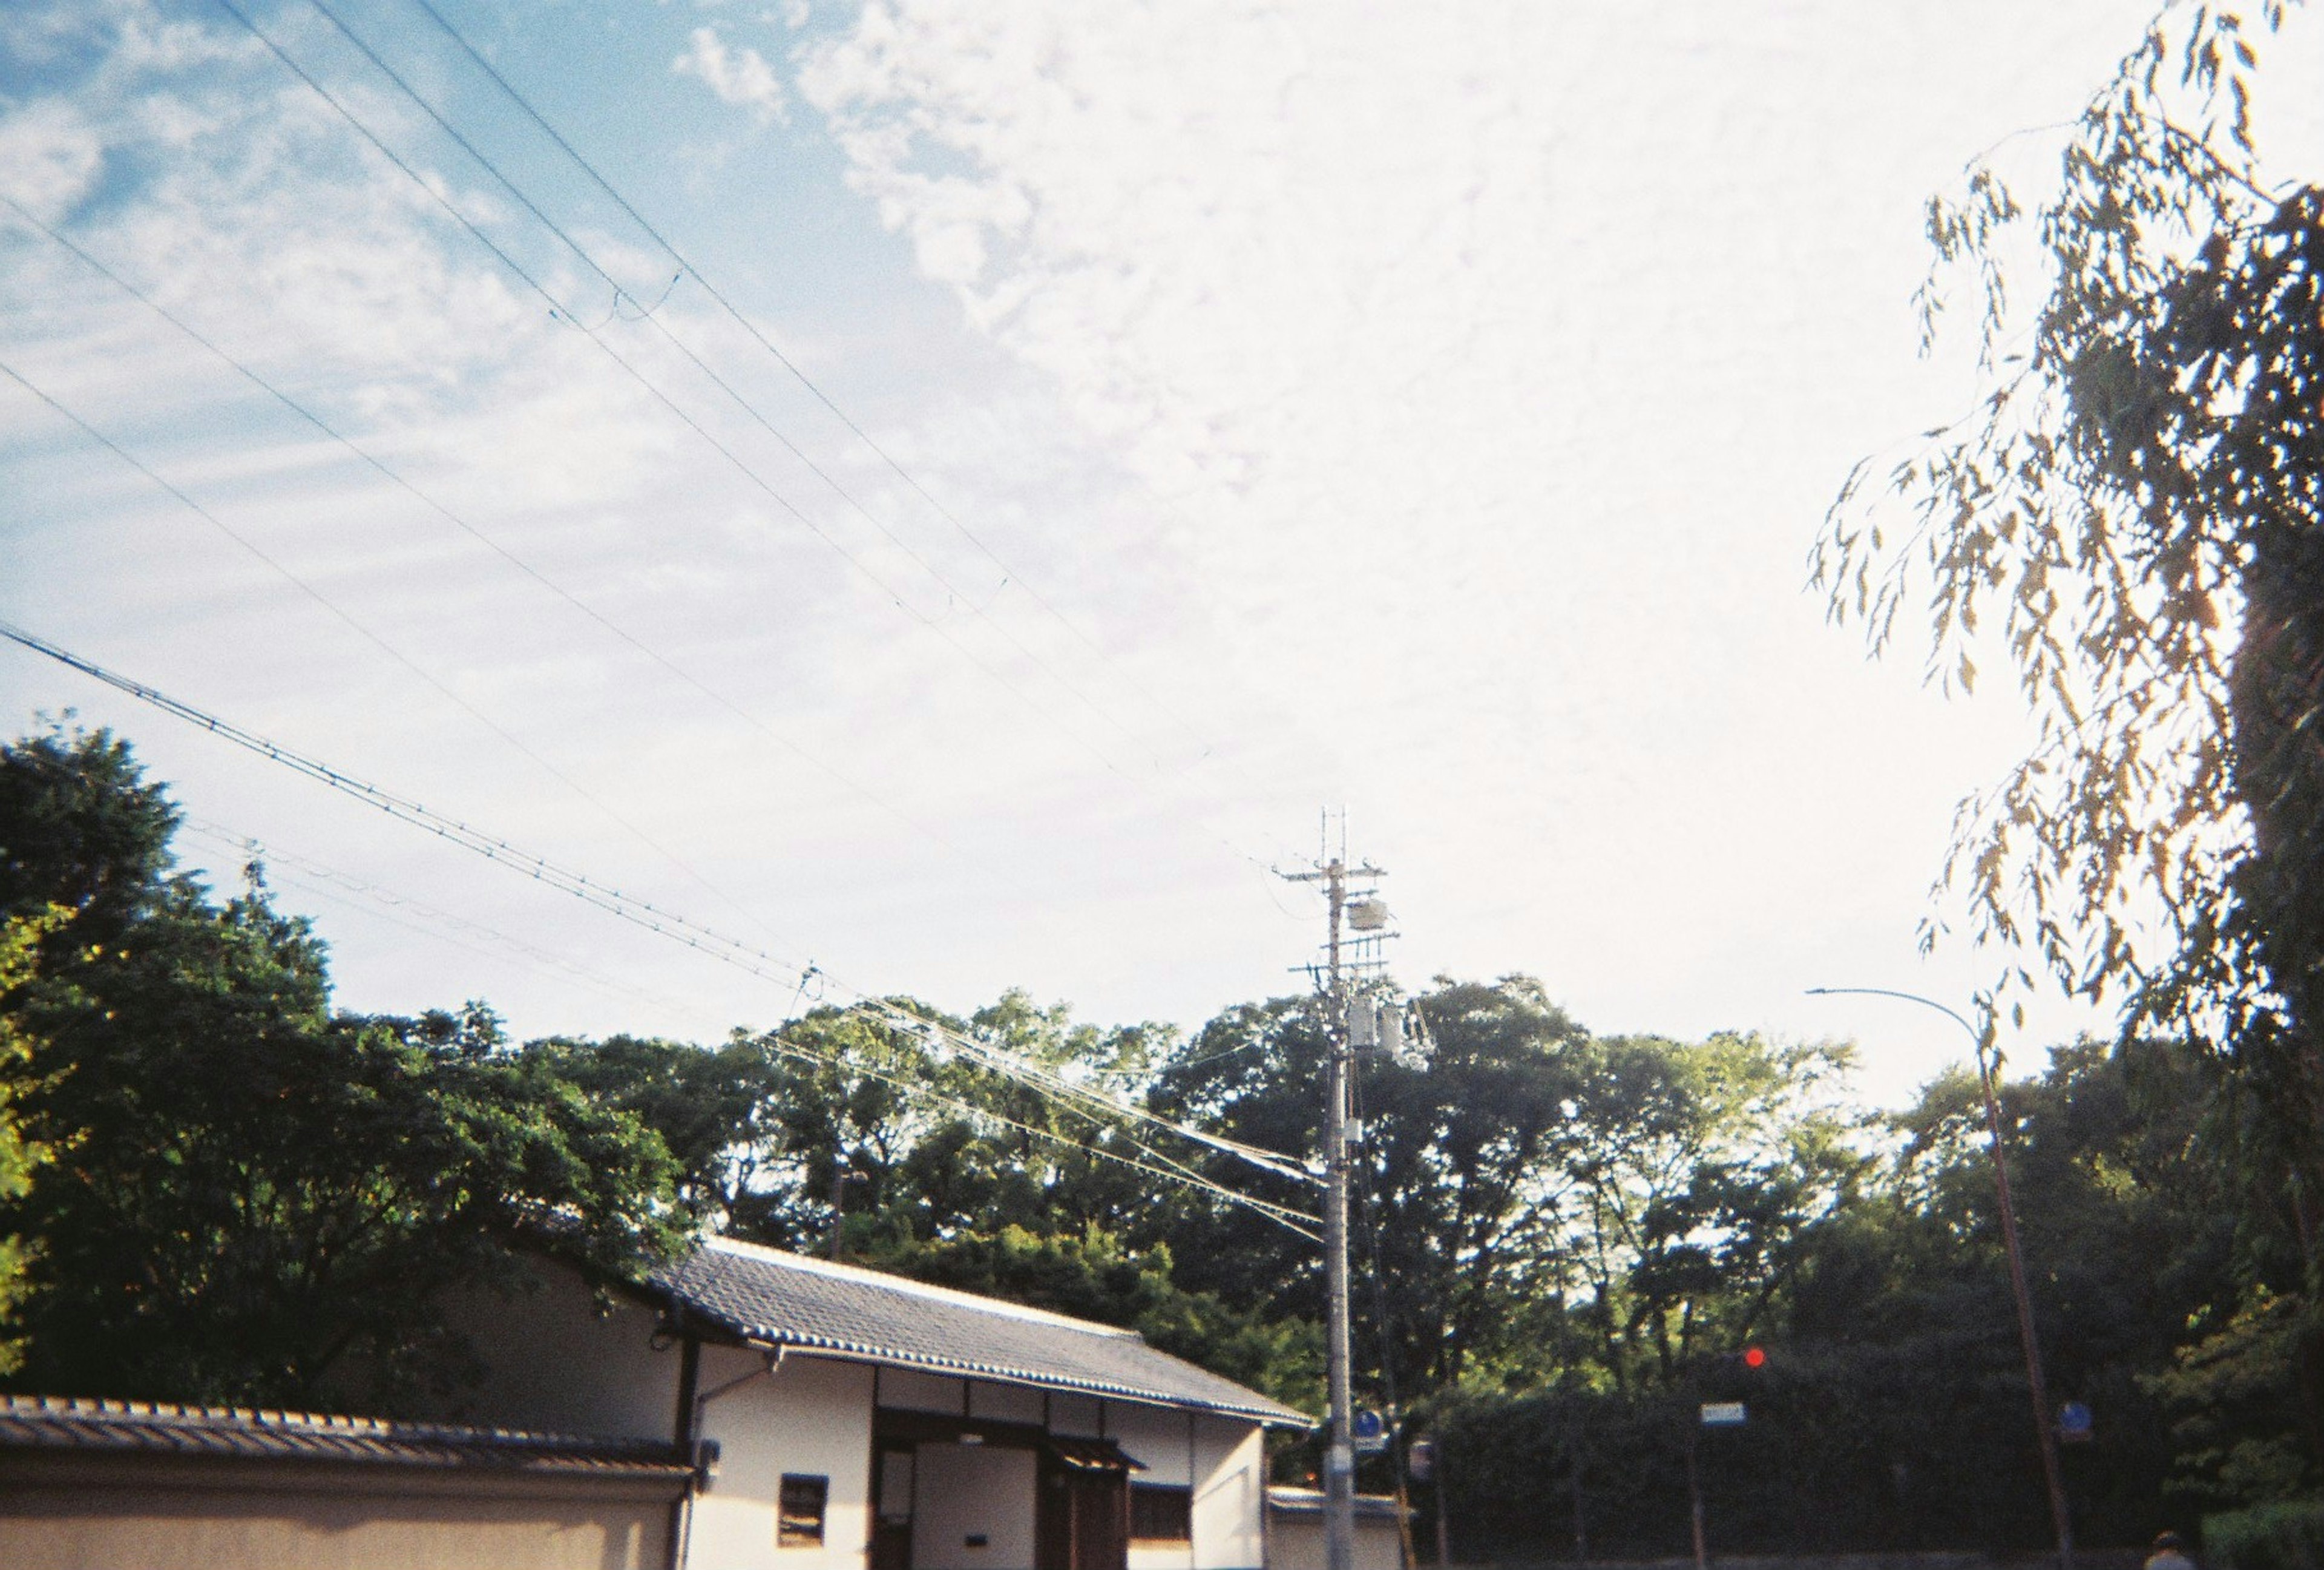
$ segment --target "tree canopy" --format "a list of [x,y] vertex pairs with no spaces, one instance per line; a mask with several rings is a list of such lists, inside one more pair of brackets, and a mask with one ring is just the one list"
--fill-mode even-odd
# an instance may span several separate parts
[[[2035,748],[1990,792],[1963,806],[1947,871],[1978,938],[2024,945],[2068,988],[2123,1002],[2125,1038],[2157,1030],[2202,1042],[2228,1071],[2212,1130],[2239,1154],[2250,1314],[2222,1333],[2256,1356],[2255,1324],[2291,1327],[2312,1465],[2324,1416],[2324,192],[2306,177],[2273,181],[2252,133],[2262,46],[2282,19],[2273,5],[2167,9],[2070,129],[2050,194],[2022,206],[1988,157],[1972,167],[1959,199],[1932,203],[1930,227],[1941,264],[1923,301],[1932,330],[1946,266],[1974,272],[1984,299],[1979,337],[1991,383],[1971,416],[1937,430],[1877,489],[1861,469],[1834,507],[1813,565],[1836,615],[1863,619],[1877,651],[1895,642],[1900,616],[1924,603],[1932,672],[1967,688],[1978,656],[1997,648],[2040,725]],[[2029,319],[2008,303],[2030,238],[2043,287]]]
[[[509,1041],[487,1007],[362,1017],[332,1007],[323,947],[259,882],[224,900],[173,868],[171,802],[113,737],[51,730],[0,751],[12,955],[0,1005],[0,1133],[36,1158],[0,1197],[0,1235],[21,1240],[14,1389],[384,1408],[472,1371],[434,1309],[445,1292],[508,1279],[521,1255],[554,1250],[610,1277],[637,1271],[699,1225],[1137,1329],[1157,1345],[1314,1410],[1322,1403],[1321,1258],[1313,1240],[1230,1196],[1312,1213],[1326,1038],[1314,997],[1239,1003],[1187,1037],[1156,1024],[1101,1029],[1015,992],[961,1016],[903,997],[871,1011],[824,1006],[710,1046],[625,1036]],[[1443,1439],[1453,1542],[1658,1555],[1683,1544],[1685,1444],[1700,1399],[1748,1399],[1754,1426],[1708,1457],[1703,1482],[1720,1548],[2017,1547],[2044,1533],[1973,1082],[1948,1076],[1895,1118],[1871,1118],[1845,1099],[1848,1048],[1722,1032],[1697,1040],[1591,1032],[1530,977],[1425,987],[1415,1052],[1358,1062],[1355,1370],[1359,1397]],[[2161,1038],[2059,1049],[2041,1076],[2004,1087],[2037,1307],[2059,1390],[2101,1413],[2098,1440],[2069,1459],[2087,1538],[2132,1542],[2162,1522],[2160,1498],[2232,1503],[2308,1488],[2320,1473],[2298,1380],[2310,1323],[2299,1260],[2214,1133],[2237,1105],[2225,1058]],[[1113,1099],[1058,1098],[979,1056],[999,1050]],[[1264,1172],[1149,1119],[1278,1152],[1286,1168]],[[1728,1356],[1748,1340],[1771,1354],[1748,1388]],[[1277,1456],[1287,1478],[1314,1468],[1312,1443]],[[1371,1459],[1366,1486],[1391,1486],[1390,1462]]]
[[67,914],[40,938],[38,968],[11,974],[2,1017],[30,1043],[13,1075],[12,1110],[23,1135],[57,1154],[0,1196],[0,1233],[32,1240],[12,1318],[25,1340],[19,1383],[75,1393],[314,1405],[333,1390],[391,1407],[414,1384],[456,1375],[463,1353],[437,1322],[435,1300],[450,1285],[494,1278],[520,1246],[559,1250],[607,1271],[632,1272],[676,1244],[668,1150],[634,1119],[503,1047],[485,1011],[412,1019],[350,1017],[331,1011],[323,948],[302,920],[277,913],[261,888],[221,903],[170,865],[175,811],[114,737],[50,731],[0,753],[0,843],[9,846],[1,919],[60,907]]

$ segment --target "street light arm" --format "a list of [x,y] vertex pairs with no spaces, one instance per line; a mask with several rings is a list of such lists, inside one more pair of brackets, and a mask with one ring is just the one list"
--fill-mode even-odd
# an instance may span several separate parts
[[2005,1153],[2003,1124],[1997,1084],[1998,1054],[1993,1051],[1993,1019],[1989,1009],[1986,1010],[1987,1027],[1981,1031],[1959,1011],[1933,999],[1894,989],[1858,987],[1820,987],[1806,989],[1811,995],[1871,995],[1908,1002],[1944,1013],[1972,1037],[1988,1128],[2000,1221],[2025,1365],[2038,1445],[2056,1538],[2059,1570],[2073,1570],[2071,1522],[2050,1418],[2048,1399]]
[[1913,1002],[1942,1013],[1962,1028],[1970,1038],[1981,1063],[1987,1050],[1990,1026],[1982,1030],[1960,1012],[1941,1002],[1914,993],[1892,989],[1871,987],[1819,987],[1806,989],[1808,995],[1866,995],[1885,997]]

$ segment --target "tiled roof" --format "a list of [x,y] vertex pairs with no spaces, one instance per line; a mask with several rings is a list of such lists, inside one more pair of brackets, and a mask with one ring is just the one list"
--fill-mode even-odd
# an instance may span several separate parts
[[133,1452],[180,1456],[349,1464],[542,1474],[683,1477],[688,1470],[667,1442],[596,1438],[310,1413],[34,1396],[0,1396],[0,1451]]
[[885,1274],[712,1237],[682,1261],[654,1275],[653,1286],[686,1309],[745,1341],[815,1351],[903,1367],[983,1377],[1246,1417],[1263,1422],[1307,1427],[1312,1420],[1292,1408],[1148,1345],[1138,1334]]

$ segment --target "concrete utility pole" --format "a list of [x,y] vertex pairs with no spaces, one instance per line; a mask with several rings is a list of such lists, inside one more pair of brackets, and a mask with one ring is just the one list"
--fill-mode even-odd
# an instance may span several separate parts
[[1328,946],[1330,1064],[1325,1128],[1327,1190],[1325,1215],[1328,1306],[1329,1435],[1325,1467],[1326,1500],[1326,1570],[1354,1570],[1354,1518],[1348,1236],[1349,1198],[1349,1146],[1347,1123],[1350,1037],[1341,952],[1345,899],[1344,860],[1334,857],[1325,868],[1329,900]]
[[1946,1015],[1963,1029],[1972,1040],[1989,1135],[2000,1221],[2032,1403],[2038,1448],[2052,1519],[2059,1570],[2073,1570],[2073,1545],[2069,1503],[2065,1491],[2016,1222],[2004,1144],[2002,1119],[1996,1084],[1998,1065],[1994,1059],[1992,1015],[1986,1010],[1987,1026],[1982,1030],[1949,1006],[1918,994],[1881,988],[1817,988],[1807,989],[1813,995],[1848,994],[1882,996],[1915,1003]]
[[[1326,1187],[1324,1244],[1327,1279],[1327,1356],[1329,1408],[1325,1459],[1325,1570],[1354,1570],[1355,1547],[1352,1414],[1348,1234],[1351,1131],[1349,1124],[1351,1000],[1342,950],[1349,905],[1347,883],[1351,875],[1373,880],[1384,874],[1370,864],[1349,868],[1343,848],[1312,872],[1281,874],[1295,881],[1323,882],[1328,903],[1327,946],[1323,987],[1325,996],[1329,1066],[1324,1127]],[[1384,909],[1368,900],[1359,910],[1359,926],[1376,930],[1385,918]]]

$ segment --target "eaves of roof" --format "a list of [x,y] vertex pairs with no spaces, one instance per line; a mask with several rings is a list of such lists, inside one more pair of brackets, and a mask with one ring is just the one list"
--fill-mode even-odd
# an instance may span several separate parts
[[283,1462],[531,1476],[682,1481],[692,1471],[667,1441],[602,1438],[304,1412],[26,1395],[0,1396],[0,1454],[137,1455],[173,1458]]
[[662,1303],[740,1343],[950,1375],[968,1376],[1237,1417],[1272,1426],[1310,1427],[1313,1418],[1241,1385],[1153,1348],[1135,1333],[872,1271],[712,1238],[679,1263],[654,1275],[647,1290]]

